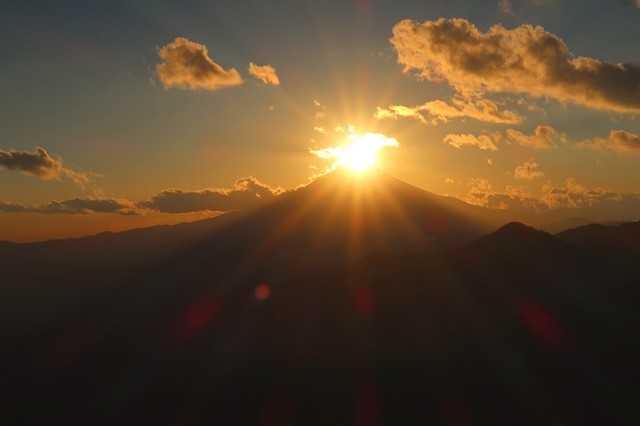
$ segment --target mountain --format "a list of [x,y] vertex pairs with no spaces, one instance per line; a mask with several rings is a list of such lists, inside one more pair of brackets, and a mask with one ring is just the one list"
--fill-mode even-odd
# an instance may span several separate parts
[[640,254],[640,222],[628,222],[616,226],[597,224],[591,224],[571,229],[561,232],[556,235],[561,240],[587,248],[603,252],[611,251],[626,251],[630,254]]
[[284,194],[254,210],[230,213],[211,219],[171,226],[160,226],[117,233],[104,233],[90,237],[21,244],[0,244],[0,280],[21,284],[55,280],[70,282],[83,282],[86,274],[98,275],[97,270],[103,271],[103,281],[121,280],[113,274],[130,275],[142,265],[158,263],[162,259],[189,258],[193,268],[197,259],[206,265],[213,259],[224,259],[224,263],[250,255],[250,262],[257,264],[267,261],[299,267],[324,267],[354,260],[372,252],[389,251],[443,250],[466,243],[494,229],[503,223],[504,214],[464,203],[455,199],[437,196],[409,185],[377,169],[361,176],[338,169],[301,188]]
[[[588,227],[553,235],[510,220],[508,215],[424,192],[379,171],[365,177],[333,172],[256,210],[222,216],[205,222],[31,245],[7,245],[1,250],[25,250],[2,267],[7,270],[31,269],[31,281],[2,282],[0,336],[6,348],[0,355],[3,367],[3,402],[12,409],[0,412],[0,421],[7,424],[338,424],[534,424],[637,424],[640,420],[640,300],[637,279],[640,268],[631,258],[606,254],[633,247],[635,224],[622,225],[614,230]],[[49,256],[62,266],[53,273],[40,267]]]

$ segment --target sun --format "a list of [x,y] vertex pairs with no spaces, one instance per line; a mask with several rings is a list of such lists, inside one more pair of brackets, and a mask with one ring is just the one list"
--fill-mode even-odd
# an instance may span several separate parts
[[376,165],[377,159],[377,152],[378,148],[373,144],[369,143],[365,137],[358,138],[344,148],[338,158],[338,162],[342,165],[346,166],[357,172],[362,172]]
[[391,138],[379,133],[366,133],[362,135],[355,134],[354,130],[350,130],[350,134],[346,136],[344,143],[339,146],[327,148],[320,150],[310,150],[311,153],[321,158],[335,160],[331,168],[346,167],[357,173],[362,173],[372,168],[377,165],[379,151],[387,147],[398,147],[399,145],[395,138]]

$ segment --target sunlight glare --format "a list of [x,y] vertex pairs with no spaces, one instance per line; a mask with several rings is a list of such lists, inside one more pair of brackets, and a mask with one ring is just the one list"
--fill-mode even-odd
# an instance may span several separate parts
[[335,147],[331,147],[319,150],[310,150],[311,153],[323,159],[333,159],[334,162],[330,169],[335,169],[342,166],[345,166],[358,173],[363,172],[371,168],[377,164],[378,152],[382,149],[388,147],[398,147],[399,145],[395,138],[390,138],[382,134],[376,133],[367,133],[363,135],[356,135],[352,126],[349,126],[350,134],[346,136],[345,144]]

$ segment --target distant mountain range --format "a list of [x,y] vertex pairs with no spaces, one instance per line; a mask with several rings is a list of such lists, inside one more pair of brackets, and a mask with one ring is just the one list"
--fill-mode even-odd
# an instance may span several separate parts
[[232,213],[203,221],[82,238],[25,244],[0,243],[0,325],[5,348],[0,359],[6,370],[3,379],[6,424],[440,424],[445,425],[640,424],[640,221],[612,226],[589,224],[552,235],[515,221],[511,213],[472,206],[452,198],[435,196],[378,171],[359,178],[343,172],[332,173],[255,210]]

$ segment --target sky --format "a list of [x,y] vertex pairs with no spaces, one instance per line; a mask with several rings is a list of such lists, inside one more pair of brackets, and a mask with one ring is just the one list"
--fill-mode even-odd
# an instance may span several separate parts
[[8,0],[0,8],[0,240],[32,241],[192,220],[258,204],[306,183],[331,167],[335,159],[325,154],[357,139],[379,142],[378,163],[385,171],[422,189],[487,207],[539,212],[560,208],[600,208],[621,219],[640,219],[640,7],[638,0],[543,0],[421,1],[385,0],[159,1],[135,0],[107,2]]

